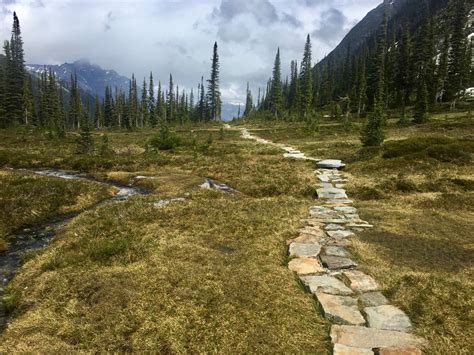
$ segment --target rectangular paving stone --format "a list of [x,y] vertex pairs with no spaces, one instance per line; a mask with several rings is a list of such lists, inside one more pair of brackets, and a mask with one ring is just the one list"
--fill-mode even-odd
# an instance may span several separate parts
[[376,307],[367,307],[364,309],[369,327],[374,328],[388,330],[392,330],[406,332],[410,331],[412,327],[410,320],[406,314],[403,311],[396,307],[391,305],[383,305]]
[[323,228],[327,231],[346,230],[345,229],[345,227],[338,224],[337,224],[332,223],[328,224]]
[[321,292],[329,294],[338,295],[350,295],[354,292],[349,288],[342,282],[336,278],[332,276],[326,275],[320,275],[318,276],[304,276],[300,277],[303,283],[310,289],[311,293]]
[[311,275],[323,273],[326,271],[318,260],[314,258],[308,258],[297,258],[293,259],[289,262],[288,267],[291,271],[295,272],[299,275]]
[[373,291],[378,291],[380,288],[377,282],[371,277],[360,271],[356,270],[349,270],[343,272],[343,276],[348,282],[351,288],[355,291],[361,293]]
[[314,257],[318,256],[321,250],[321,246],[317,243],[297,243],[295,242],[290,244],[289,251],[290,257]]
[[372,354],[373,355],[374,353],[371,349],[355,348],[340,344],[334,344],[333,351],[333,355],[368,355]]
[[349,256],[349,252],[343,247],[335,246],[325,246],[323,249],[323,254],[332,256],[347,257]]
[[369,292],[365,293],[362,293],[359,297],[359,301],[366,307],[375,307],[388,304],[388,301],[384,295],[380,292]]
[[337,230],[335,231],[327,231],[327,234],[331,237],[339,239],[347,238],[348,237],[355,236],[355,235],[352,231],[344,230]]
[[318,198],[327,199],[347,199],[347,197],[346,193],[344,189],[330,188],[318,188],[317,191]]
[[337,325],[332,325],[330,334],[333,344],[337,343],[348,346],[359,348],[367,348],[371,349],[378,348],[382,348],[399,347],[397,348],[410,347],[423,348],[427,343],[424,339],[417,336],[402,332],[363,327],[359,326]]
[[320,292],[316,292],[316,297],[323,310],[325,318],[335,323],[353,325],[361,325],[365,324],[365,320],[357,307],[357,299],[347,296],[332,295]]
[[324,239],[325,238],[309,234],[301,234],[296,238],[292,239],[286,242],[289,246],[292,243],[298,243],[309,244],[316,243],[320,244]]
[[331,270],[343,269],[347,269],[358,266],[355,262],[348,258],[335,256],[325,255],[321,255],[320,258],[323,265],[324,266]]

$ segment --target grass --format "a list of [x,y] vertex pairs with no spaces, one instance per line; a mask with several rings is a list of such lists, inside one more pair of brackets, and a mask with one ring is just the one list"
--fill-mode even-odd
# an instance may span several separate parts
[[84,210],[104,199],[113,195],[113,189],[93,182],[82,181],[72,184],[59,178],[41,177],[31,173],[14,171],[0,170],[0,251],[7,249],[8,244],[5,238],[9,234],[21,228],[37,224],[59,215]]
[[427,352],[439,354],[454,353],[470,354],[474,349],[474,344],[468,330],[474,323],[472,297],[474,291],[473,274],[474,238],[472,232],[474,228],[474,173],[472,163],[474,148],[474,120],[458,114],[445,120],[441,114],[425,125],[400,127],[393,122],[387,127],[388,139],[381,149],[361,149],[357,131],[346,132],[340,127],[322,125],[320,134],[313,138],[298,124],[290,128],[284,125],[271,129],[259,127],[258,135],[276,141],[283,141],[299,148],[311,156],[325,158],[342,158],[349,163],[346,173],[351,177],[347,193],[354,200],[362,218],[375,225],[374,229],[358,235],[353,244],[352,251],[361,269],[374,276],[381,284],[384,292],[391,302],[406,311],[414,323],[416,332],[431,342]]
[[[0,165],[14,167],[31,166],[50,166],[83,171],[102,179],[136,184],[151,189],[153,193],[110,206],[100,207],[80,215],[56,238],[48,249],[29,259],[8,289],[8,304],[14,318],[0,340],[0,352],[112,352],[327,353],[330,348],[328,336],[329,325],[315,309],[313,300],[300,287],[286,267],[286,240],[293,237],[314,200],[315,182],[312,162],[283,159],[280,150],[241,139],[239,131],[225,131],[223,138],[216,126],[173,128],[181,144],[168,151],[145,151],[145,145],[157,132],[108,132],[111,153],[86,157],[75,155],[74,135],[69,133],[63,141],[53,141],[37,132],[0,131]],[[389,138],[382,148],[361,149],[357,122],[348,133],[336,122],[324,122],[318,135],[309,134],[301,123],[256,124],[252,127],[258,136],[291,145],[316,158],[339,158],[348,162],[349,192],[364,219],[375,225],[375,229],[359,234],[351,250],[361,269],[377,278],[390,301],[407,312],[415,324],[415,332],[430,340],[429,353],[472,353],[473,345],[468,329],[472,323],[472,270],[474,205],[472,155],[474,122],[461,114],[450,117],[440,114],[428,124],[399,126],[392,119],[387,129]],[[205,177],[209,177],[240,190],[241,194],[229,195],[196,189]],[[186,201],[159,208],[153,207],[152,202],[164,197],[179,196],[188,191],[193,193]]]
[[[282,158],[280,151],[240,139],[240,132],[227,130],[222,138],[218,127],[193,127],[186,129],[177,129],[182,144],[171,151],[145,152],[144,145],[156,132],[109,132],[109,143],[113,152],[106,156],[75,156],[71,133],[63,141],[55,143],[34,132],[21,138],[41,148],[41,154],[26,149],[14,132],[4,132],[1,148],[7,166],[48,165],[49,160],[62,169],[78,169],[102,179],[131,183],[152,189],[152,195],[132,198],[128,201],[94,209],[79,216],[46,249],[27,261],[8,289],[7,299],[12,321],[0,340],[0,352],[184,352],[259,353],[329,352],[329,324],[315,310],[315,303],[300,287],[286,265],[286,240],[295,236],[315,193],[311,163],[289,161]],[[239,190],[241,194],[231,195],[196,189],[208,176]],[[188,200],[160,208],[153,207],[152,203],[164,197],[181,196],[185,192],[193,192]],[[58,154],[55,145],[63,145]]]

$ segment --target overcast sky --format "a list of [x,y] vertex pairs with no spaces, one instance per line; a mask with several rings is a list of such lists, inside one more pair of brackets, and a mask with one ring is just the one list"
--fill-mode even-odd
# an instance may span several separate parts
[[152,70],[156,78],[166,81],[170,71],[180,86],[187,89],[196,86],[202,74],[207,79],[209,73],[213,42],[218,41],[221,66],[221,89],[224,101],[236,103],[244,101],[246,81],[250,82],[255,97],[259,86],[264,87],[267,79],[270,75],[277,46],[281,48],[283,75],[287,74],[290,61],[294,59],[301,60],[306,33],[311,33],[313,48],[313,61],[319,60],[332,50],[344,36],[366,13],[379,4],[382,0],[117,0],[0,0],[0,39],[9,39],[12,21],[12,12],[16,11],[20,19],[25,48],[27,64],[59,64],[84,58],[107,69],[113,69],[122,74],[130,77],[133,71],[140,80]]

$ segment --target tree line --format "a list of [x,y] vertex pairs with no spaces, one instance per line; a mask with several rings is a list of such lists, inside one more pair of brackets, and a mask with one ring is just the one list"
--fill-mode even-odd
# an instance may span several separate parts
[[[308,34],[299,70],[297,60],[291,61],[290,74],[284,81],[281,77],[280,49],[276,53],[272,76],[268,81],[265,90],[259,90],[257,103],[253,104],[253,95],[248,88],[244,116],[249,118],[254,117],[312,122],[319,119],[319,113],[325,110],[330,110],[333,117],[347,120],[352,117],[369,119],[362,135],[362,142],[367,145],[379,145],[383,140],[382,128],[386,121],[386,112],[399,112],[401,124],[409,121],[407,108],[410,106],[414,123],[427,122],[429,110],[447,102],[452,109],[463,98],[464,90],[474,85],[474,73],[472,69],[472,43],[468,38],[468,15],[471,8],[465,0],[451,0],[443,15],[436,18],[432,15],[428,1],[424,0],[421,5],[423,9],[419,26],[413,32],[410,22],[388,29],[387,15],[385,15],[373,41],[365,41],[360,48],[352,50],[350,44],[346,50],[346,57],[338,62],[333,58],[313,67],[311,63],[311,40]],[[381,119],[372,120],[374,116]],[[437,21],[443,24],[436,26]]]
[[67,129],[92,128],[151,128],[164,124],[175,123],[220,121],[222,104],[219,84],[220,68],[217,42],[214,45],[210,78],[205,82],[203,76],[197,87],[197,93],[192,89],[187,92],[174,83],[172,74],[170,74],[167,90],[163,90],[160,82],[155,86],[152,72],[147,82],[145,78],[139,88],[134,74],[130,80],[128,90],[107,86],[102,100],[97,94],[95,100],[81,90],[76,73],[72,75],[68,83],[60,83],[55,72],[45,66],[39,77],[30,75],[25,68],[23,44],[18,16],[14,12],[11,40],[4,43],[5,58],[0,63],[0,127],[5,128],[14,125],[34,125],[62,135]]

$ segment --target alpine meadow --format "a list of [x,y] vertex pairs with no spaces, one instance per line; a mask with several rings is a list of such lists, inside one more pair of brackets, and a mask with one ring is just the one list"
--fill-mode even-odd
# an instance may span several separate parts
[[201,354],[360,354],[397,355],[473,354],[474,234],[474,0],[302,0],[104,1],[4,0],[0,2],[0,36],[5,40],[0,58],[0,354],[117,353]]

